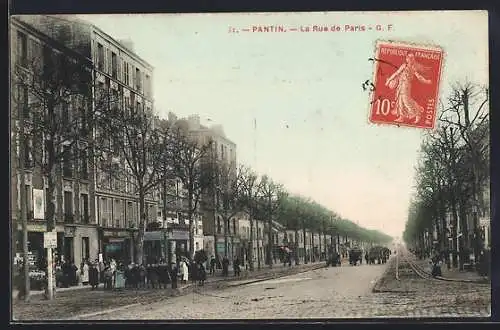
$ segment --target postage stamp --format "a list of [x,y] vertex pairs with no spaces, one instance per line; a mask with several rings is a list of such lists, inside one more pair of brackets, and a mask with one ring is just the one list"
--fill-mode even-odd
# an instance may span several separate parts
[[437,105],[443,59],[443,51],[440,47],[430,46],[423,46],[394,42],[378,41],[376,47],[376,52],[374,60],[375,67],[374,72],[372,96],[370,106],[369,120],[373,123],[408,126],[427,129],[433,129],[436,123]]

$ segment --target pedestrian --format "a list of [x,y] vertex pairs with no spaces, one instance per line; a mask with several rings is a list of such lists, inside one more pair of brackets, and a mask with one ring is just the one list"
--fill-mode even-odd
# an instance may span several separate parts
[[210,275],[215,275],[216,261],[216,259],[214,255],[212,255],[210,261]]
[[89,281],[89,269],[88,262],[89,261],[85,260],[82,262],[81,269],[81,281],[83,285],[88,285]]
[[239,277],[240,275],[240,262],[238,257],[237,256],[233,262],[233,264],[234,276],[235,276]]
[[89,270],[89,282],[93,290],[98,287],[99,283],[99,275],[98,264],[96,260],[96,263],[92,264]]
[[181,275],[181,279],[183,284],[187,284],[188,283],[189,275],[189,269],[187,263],[188,262],[184,259],[182,259],[181,262],[180,267]]
[[205,268],[202,263],[199,263],[198,268],[198,277],[197,275],[199,282],[199,286],[203,286],[206,279],[206,272]]

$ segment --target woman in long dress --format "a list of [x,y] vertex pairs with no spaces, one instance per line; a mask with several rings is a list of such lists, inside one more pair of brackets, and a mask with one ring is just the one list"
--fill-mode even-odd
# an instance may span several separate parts
[[81,281],[83,285],[88,285],[89,279],[89,268],[87,260],[82,263],[81,270]]
[[415,77],[421,82],[425,84],[431,84],[431,80],[422,76],[422,72],[429,69],[415,61],[414,54],[408,54],[406,58],[406,63],[403,63],[393,75],[386,80],[386,86],[392,89],[396,89],[396,95],[395,99],[396,103],[395,109],[393,109],[392,114],[398,116],[396,121],[401,122],[405,119],[414,119],[414,123],[418,123],[424,110],[422,106],[417,103],[412,97],[411,92],[412,83]]
[[189,271],[187,263],[184,259],[182,262],[182,279],[184,283],[187,283],[189,278]]

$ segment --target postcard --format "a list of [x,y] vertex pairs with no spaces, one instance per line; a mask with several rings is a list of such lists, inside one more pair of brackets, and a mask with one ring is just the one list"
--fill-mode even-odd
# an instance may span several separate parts
[[15,322],[57,320],[155,320],[344,319],[486,317],[491,316],[491,249],[488,13],[484,11],[403,11],[395,12],[310,12],[90,15],[18,15],[10,18],[11,132],[12,317]]

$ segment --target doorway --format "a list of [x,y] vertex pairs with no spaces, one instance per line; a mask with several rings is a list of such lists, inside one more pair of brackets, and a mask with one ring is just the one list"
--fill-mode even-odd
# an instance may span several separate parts
[[74,261],[74,238],[72,237],[64,237],[64,259],[70,261]]

